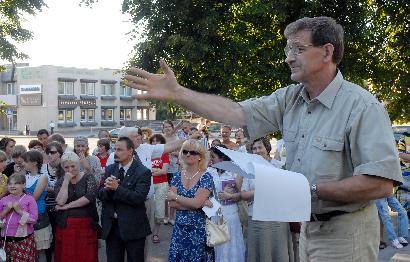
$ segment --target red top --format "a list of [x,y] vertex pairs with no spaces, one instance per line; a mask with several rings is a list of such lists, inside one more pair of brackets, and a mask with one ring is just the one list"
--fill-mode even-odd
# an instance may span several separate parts
[[[169,158],[169,154],[165,153],[167,154],[163,154],[160,158],[153,158],[152,161],[152,168],[158,168],[162,169],[164,163],[165,164],[169,164],[170,162]],[[168,182],[168,179],[166,174],[158,176],[153,176],[153,183],[155,184],[159,184],[164,182]]]
[[100,159],[100,163],[102,168],[105,168],[106,167],[106,163],[109,157],[109,154],[106,154],[108,155],[104,158],[101,157],[100,154],[95,155]]

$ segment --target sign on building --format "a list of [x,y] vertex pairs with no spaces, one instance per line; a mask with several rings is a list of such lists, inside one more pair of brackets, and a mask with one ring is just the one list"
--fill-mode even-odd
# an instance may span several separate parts
[[20,95],[20,105],[23,106],[41,106],[42,104],[42,95],[41,93],[39,94],[24,94]]
[[42,92],[42,88],[40,84],[34,84],[30,85],[20,85],[20,95],[37,94],[41,94]]

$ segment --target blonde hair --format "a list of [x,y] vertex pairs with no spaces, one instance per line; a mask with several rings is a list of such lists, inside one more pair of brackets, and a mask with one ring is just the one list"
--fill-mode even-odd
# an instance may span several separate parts
[[68,162],[72,162],[78,165],[80,164],[80,160],[77,154],[73,152],[69,151],[69,152],[64,153],[61,158],[61,166],[65,166],[63,165]]
[[206,170],[210,157],[209,158],[209,153],[201,142],[197,140],[191,139],[187,139],[183,144],[179,153],[179,158],[184,169],[186,165],[182,159],[183,154],[182,151],[185,150],[194,150],[200,153],[199,168],[204,171]]

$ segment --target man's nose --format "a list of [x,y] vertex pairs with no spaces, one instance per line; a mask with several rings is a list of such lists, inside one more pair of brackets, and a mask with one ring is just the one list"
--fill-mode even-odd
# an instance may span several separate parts
[[288,52],[286,55],[285,61],[288,65],[289,64],[294,61],[295,61],[295,56],[292,52]]

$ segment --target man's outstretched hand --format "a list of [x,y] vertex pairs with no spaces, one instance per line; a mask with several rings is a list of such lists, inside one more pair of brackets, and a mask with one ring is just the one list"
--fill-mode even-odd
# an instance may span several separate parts
[[133,95],[134,98],[139,99],[152,99],[164,101],[174,101],[177,96],[177,92],[182,88],[177,82],[174,73],[162,58],[160,61],[160,65],[164,73],[162,74],[156,74],[150,73],[142,69],[136,68],[132,68],[127,71],[127,75],[125,75],[125,85],[135,89],[141,90],[146,92],[142,94]]

